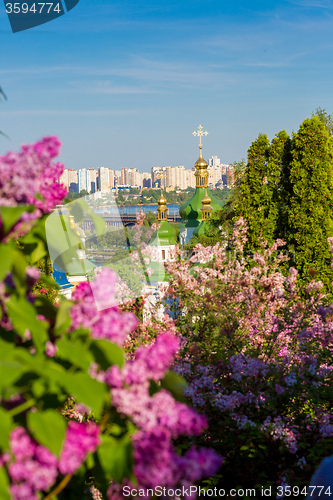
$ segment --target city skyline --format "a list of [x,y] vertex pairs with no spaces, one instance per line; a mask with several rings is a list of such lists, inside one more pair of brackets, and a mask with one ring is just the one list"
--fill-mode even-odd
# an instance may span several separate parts
[[46,135],[57,135],[63,143],[60,159],[68,169],[133,166],[144,172],[148,165],[184,165],[187,170],[192,167],[198,157],[198,141],[191,135],[200,123],[210,134],[204,138],[203,155],[205,159],[217,154],[223,163],[228,164],[246,157],[247,149],[260,132],[265,132],[271,140],[278,131],[285,129],[290,135],[319,106],[333,112],[333,97],[330,90],[333,77],[332,59],[333,0],[283,0],[226,3],[215,0],[159,3],[155,0],[149,0],[131,5],[123,0],[111,3],[106,0],[80,0],[75,9],[50,23],[13,35],[3,5],[0,11],[0,34],[3,51],[0,69],[0,84],[9,99],[0,103],[1,129],[10,139],[0,136],[0,154],[18,148],[21,144],[34,142]]
[[[182,165],[180,166],[158,166],[152,167],[150,172],[139,172],[137,168],[131,168],[123,167],[119,170],[103,167],[96,169],[91,168],[85,169],[65,169],[60,178],[59,182],[65,185],[69,192],[80,192],[84,190],[88,192],[104,191],[110,188],[126,187],[137,187],[141,189],[148,188],[162,187],[168,189],[186,190],[188,187],[195,188],[196,182],[193,168],[187,169]],[[208,182],[211,187],[229,187],[233,177],[233,167],[229,165],[223,164],[217,156],[213,156],[208,161]]]

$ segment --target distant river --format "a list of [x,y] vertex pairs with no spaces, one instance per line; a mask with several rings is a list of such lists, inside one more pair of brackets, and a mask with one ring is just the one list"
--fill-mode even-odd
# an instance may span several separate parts
[[[94,209],[95,212],[101,214],[108,213],[113,214],[117,213],[126,214],[133,214],[138,213],[141,208],[144,213],[150,211],[156,214],[157,212],[157,204],[153,205],[142,205],[142,207],[138,206],[127,206],[111,207],[107,208],[107,207],[99,209]],[[179,215],[179,204],[171,204],[167,206],[169,215]]]

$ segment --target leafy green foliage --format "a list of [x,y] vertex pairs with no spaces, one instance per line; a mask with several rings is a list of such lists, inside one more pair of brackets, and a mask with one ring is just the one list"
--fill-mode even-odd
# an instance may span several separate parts
[[146,216],[143,223],[144,226],[148,226],[150,227],[153,225],[151,224],[157,223],[157,218],[155,214],[153,212],[149,211],[146,214]]
[[95,358],[99,363],[101,367],[105,370],[111,365],[116,365],[121,368],[124,363],[124,355],[122,349],[118,346],[106,340],[94,340],[90,345],[89,349],[93,353]]
[[320,121],[324,124],[327,131],[331,138],[333,135],[333,117],[332,115],[327,113],[325,109],[320,108],[319,106],[312,115],[313,116],[317,116]]
[[327,238],[333,234],[333,142],[323,124],[316,116],[304,121],[299,130],[293,137],[292,160],[290,166],[290,183],[292,188],[288,208],[288,227],[287,240],[288,246],[295,250],[296,267],[300,274],[300,279],[305,283],[311,281],[314,271],[317,280],[322,280],[327,290],[330,289],[333,277],[333,272],[330,267],[331,255]]
[[66,428],[66,423],[59,413],[53,410],[49,409],[43,412],[30,412],[28,415],[28,427],[37,441],[38,441],[50,450],[55,455],[59,456],[65,436]]
[[252,251],[257,248],[260,237],[270,243],[274,240],[275,234],[275,230],[278,214],[278,207],[275,199],[276,179],[279,179],[280,171],[280,166],[274,154],[276,149],[275,147],[277,141],[273,141],[271,147],[266,135],[261,133],[248,150],[248,161],[241,187],[242,191],[242,198],[238,204],[236,210],[236,217],[242,216],[247,220],[249,227],[246,249]]
[[132,448],[130,438],[128,435],[118,438],[104,434],[102,443],[98,450],[98,455],[100,462],[107,474],[107,477],[112,478],[117,481],[121,481],[123,477],[129,477],[131,473],[132,455]]
[[3,500],[11,500],[11,496],[9,492],[9,481],[8,477],[4,468],[0,468],[0,498]]
[[332,139],[329,135],[330,116],[319,108],[318,115],[304,121],[299,130],[291,139],[285,131],[279,132],[270,143],[266,135],[261,133],[248,150],[248,161],[238,182],[231,198],[224,210],[220,213],[219,222],[229,230],[228,223],[232,217],[234,223],[241,215],[248,223],[247,241],[244,248],[245,252],[252,253],[261,249],[262,242],[267,241],[269,245],[279,237],[286,242],[284,249],[292,259],[290,263],[281,265],[285,269],[292,265],[299,271],[299,280],[308,284],[314,275],[323,282],[326,292],[330,291],[333,275],[329,268],[330,254],[327,238],[333,235],[333,206],[332,202],[333,182],[333,160]]

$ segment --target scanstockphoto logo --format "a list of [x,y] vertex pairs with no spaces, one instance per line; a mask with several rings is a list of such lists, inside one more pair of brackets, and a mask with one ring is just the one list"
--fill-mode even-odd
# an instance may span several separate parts
[[31,0],[21,1],[9,1],[3,0],[13,33],[19,32],[25,30],[38,26],[53,20],[63,15],[73,9],[79,2],[79,0],[58,0],[51,2],[40,2]]

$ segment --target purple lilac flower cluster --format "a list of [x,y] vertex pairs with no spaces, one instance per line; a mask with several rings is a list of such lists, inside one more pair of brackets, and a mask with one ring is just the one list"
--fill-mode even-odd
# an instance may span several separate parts
[[63,474],[73,474],[80,466],[86,458],[88,452],[94,452],[99,444],[99,429],[97,425],[92,423],[86,423],[70,422],[68,426],[66,436],[61,455],[59,459],[46,448],[38,444],[30,438],[23,427],[17,427],[11,432],[10,439],[10,447],[14,460],[12,462],[9,454],[2,455],[2,463],[9,463],[8,470],[12,483],[10,487],[13,500],[38,500],[39,497],[38,492],[46,491],[50,489],[56,481],[59,471]]
[[[115,295],[115,272],[108,268],[104,268],[102,272],[98,274],[94,280],[94,290],[103,292],[104,297],[108,297],[108,303],[113,306],[99,311],[96,306],[96,297],[89,283],[85,282],[80,283],[75,289],[73,293],[72,298],[74,305],[71,310],[72,325],[73,329],[81,327],[90,329],[92,337],[96,339],[106,339],[121,346],[124,344],[130,332],[136,328],[138,321],[136,317],[133,313],[123,312],[116,306],[116,299],[112,300]],[[99,294],[97,300],[101,297]]]
[[[264,434],[268,441],[280,439],[292,454],[300,452],[301,433],[306,429],[306,440],[316,436],[321,439],[332,435],[333,415],[328,414],[327,406],[322,405],[309,415],[302,415],[301,422],[306,421],[306,426],[299,425],[298,421],[283,415],[287,403],[297,411],[303,406],[297,403],[300,394],[305,407],[308,403],[307,396],[314,388],[324,394],[326,389],[332,382],[332,368],[330,360],[333,348],[333,335],[332,306],[322,307],[321,283],[313,281],[305,291],[308,295],[306,301],[300,298],[296,283],[298,272],[290,267],[288,277],[283,275],[277,266],[286,259],[283,255],[273,255],[284,242],[278,239],[269,249],[264,243],[262,253],[253,255],[257,267],[250,266],[243,256],[230,261],[224,250],[217,246],[203,249],[198,245],[193,259],[207,264],[189,281],[189,263],[182,258],[168,264],[168,272],[172,275],[170,288],[190,319],[196,318],[196,332],[219,332],[221,359],[210,362],[208,369],[200,364],[199,350],[187,329],[188,341],[187,350],[191,367],[180,365],[179,372],[184,373],[189,383],[185,393],[194,404],[209,413],[211,409],[223,411],[223,418],[233,421],[236,430],[255,427]],[[241,217],[235,226],[234,238],[237,249],[241,251],[246,240],[246,223]],[[283,416],[283,433],[278,432],[277,420],[272,423],[277,432],[262,425],[268,410],[276,420]],[[200,301],[195,293],[197,289],[204,290],[204,300]],[[210,254],[214,254],[214,263],[209,266]],[[333,252],[333,238],[328,238],[329,242]],[[198,250],[202,255],[198,260]]]
[[87,454],[95,451],[100,442],[99,435],[99,427],[93,423],[81,423],[73,421],[69,423],[63,448],[58,465],[59,469],[62,474],[74,474],[86,458]]
[[22,146],[20,153],[10,152],[0,158],[0,205],[11,207],[21,205],[34,205],[36,208],[33,213],[24,213],[19,221],[12,230],[14,237],[30,228],[29,224],[22,225],[39,217],[44,213],[48,213],[58,204],[63,200],[67,193],[66,188],[57,182],[63,171],[63,166],[60,162],[54,163],[52,161],[59,153],[61,142],[55,137],[47,137],[34,144]]
[[[214,451],[204,449],[198,450],[193,447],[182,457],[177,454],[171,440],[181,435],[198,435],[207,425],[205,417],[200,415],[183,403],[175,401],[169,392],[163,389],[152,396],[149,395],[150,380],[159,381],[170,366],[179,347],[179,340],[172,335],[165,333],[158,337],[155,344],[138,349],[134,359],[127,362],[121,371],[117,366],[111,367],[105,374],[105,382],[110,385],[112,401],[119,412],[131,418],[139,430],[133,437],[134,457],[134,472],[141,487],[147,489],[159,486],[172,487],[178,484],[187,485],[202,478],[215,473],[223,461]],[[115,498],[119,489],[118,485],[111,485],[108,494],[110,499]]]
[[8,466],[8,471],[12,481],[11,488],[11,493],[14,500],[37,500],[39,497],[36,492],[46,491],[54,484],[58,475],[58,462],[57,457],[44,447],[37,444],[28,436],[24,428],[18,427],[11,432],[10,441],[11,451],[16,460]]

